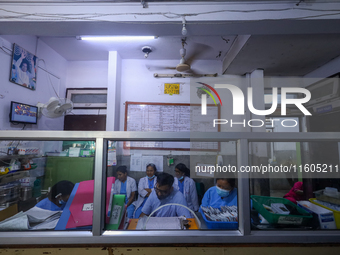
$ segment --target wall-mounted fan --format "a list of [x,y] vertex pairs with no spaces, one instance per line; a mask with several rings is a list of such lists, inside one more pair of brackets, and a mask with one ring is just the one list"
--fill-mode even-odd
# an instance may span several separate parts
[[182,47],[180,50],[180,54],[181,58],[180,62],[176,67],[158,66],[153,66],[149,65],[145,66],[150,70],[154,70],[152,71],[158,70],[171,69],[175,70],[179,72],[187,72],[191,73],[195,75],[197,73],[192,67],[194,61],[198,59],[203,53],[210,49],[210,46],[198,43],[192,43],[191,46],[193,50],[191,51],[190,56],[186,55],[186,50],[184,46],[187,44],[186,39],[187,38],[183,38],[181,39],[182,43]]
[[51,118],[55,118],[63,116],[67,113],[72,111],[73,107],[73,103],[69,99],[52,97],[49,100],[46,104],[40,103],[36,104],[39,109],[39,113],[40,113],[47,117]]

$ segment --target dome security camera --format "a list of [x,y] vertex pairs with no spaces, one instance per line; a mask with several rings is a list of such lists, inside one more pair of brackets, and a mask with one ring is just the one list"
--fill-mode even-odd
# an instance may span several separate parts
[[142,48],[142,52],[145,53],[144,57],[147,58],[150,52],[151,54],[152,50],[150,46],[145,46],[143,47]]

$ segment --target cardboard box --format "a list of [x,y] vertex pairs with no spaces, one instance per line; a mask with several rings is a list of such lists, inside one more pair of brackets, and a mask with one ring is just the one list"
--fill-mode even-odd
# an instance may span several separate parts
[[18,208],[17,204],[13,204],[15,205],[12,205],[8,207],[7,208],[0,211],[0,221],[2,221],[18,213]]
[[326,209],[316,205],[308,201],[297,201],[298,205],[304,209],[312,213],[317,214],[319,220],[320,228],[323,229],[336,229],[336,226],[334,216],[332,211]]

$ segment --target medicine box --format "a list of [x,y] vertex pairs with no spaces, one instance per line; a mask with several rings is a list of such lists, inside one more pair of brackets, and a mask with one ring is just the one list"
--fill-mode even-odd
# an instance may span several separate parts
[[319,220],[320,228],[323,229],[336,229],[336,226],[334,216],[332,211],[326,209],[312,203],[308,201],[297,201],[298,205],[309,212],[317,214]]

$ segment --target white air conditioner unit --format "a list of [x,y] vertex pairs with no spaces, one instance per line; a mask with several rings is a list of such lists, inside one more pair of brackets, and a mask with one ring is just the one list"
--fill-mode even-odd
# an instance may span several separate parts
[[328,78],[324,79],[319,82],[313,84],[306,87],[306,89],[310,91],[311,93],[311,97],[310,101],[304,104],[307,108],[318,108],[329,105],[336,105],[335,101],[340,99],[340,76],[338,73],[337,75],[330,78]]
[[323,102],[318,104],[314,104],[312,107],[314,113],[319,114],[330,112],[339,111],[340,109],[340,98],[336,98],[332,100],[327,100]]

